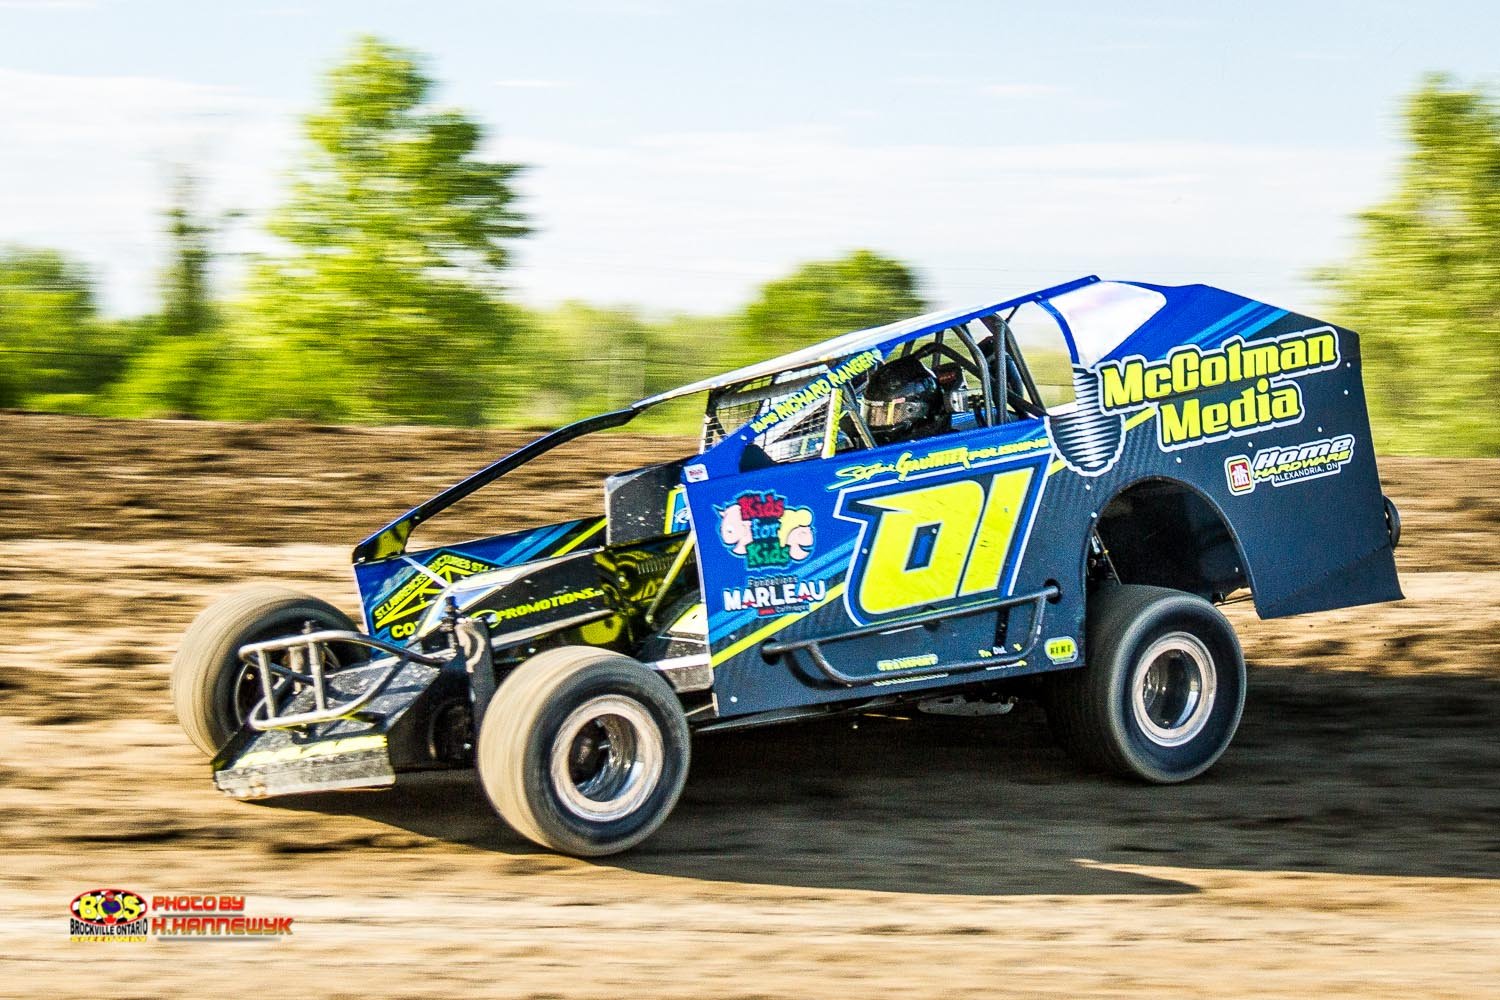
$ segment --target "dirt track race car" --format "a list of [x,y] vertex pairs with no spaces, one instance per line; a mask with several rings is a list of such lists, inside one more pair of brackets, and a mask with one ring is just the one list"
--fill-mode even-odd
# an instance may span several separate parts
[[[212,758],[216,787],[241,799],[393,784],[400,771],[474,767],[496,812],[521,835],[561,852],[596,856],[626,850],[654,832],[674,806],[689,770],[690,735],[903,705],[940,714],[1003,713],[1019,695],[1041,698],[1060,743],[1085,765],[1150,782],[1181,782],[1207,770],[1231,743],[1245,701],[1246,671],[1237,638],[1216,604],[1249,596],[1264,619],[1401,598],[1393,557],[1400,519],[1379,488],[1354,332],[1203,285],[1172,287],[1086,278],[1016,298],[856,332],[572,424],[540,438],[409,511],[359,544],[353,554],[364,629],[321,600],[263,586],[231,595],[204,611],[187,632],[173,668],[173,700],[188,736]],[[624,424],[648,408],[696,393],[707,397],[700,452],[606,479],[602,515],[425,550],[408,547],[416,526],[562,443]]]

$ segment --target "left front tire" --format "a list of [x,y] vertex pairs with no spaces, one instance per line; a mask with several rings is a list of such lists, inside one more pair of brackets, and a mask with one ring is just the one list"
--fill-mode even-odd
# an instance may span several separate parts
[[203,611],[186,631],[172,665],[171,690],[175,711],[188,738],[206,755],[214,756],[242,726],[250,711],[263,697],[260,675],[241,662],[237,652],[245,644],[297,634],[310,621],[315,630],[354,630],[354,624],[347,615],[323,601],[279,586],[258,585],[226,596]]
[[575,856],[598,856],[622,852],[641,842],[659,827],[678,800],[687,776],[690,754],[688,725],[676,694],[660,676],[629,657],[593,647],[569,646],[543,651],[521,665],[504,681],[485,712],[475,755],[479,776],[494,809],[518,833],[540,845]]

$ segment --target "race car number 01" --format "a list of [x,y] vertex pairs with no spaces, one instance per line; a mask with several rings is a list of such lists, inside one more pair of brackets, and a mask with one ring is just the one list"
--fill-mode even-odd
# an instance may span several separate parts
[[862,559],[857,559],[851,595],[862,618],[879,618],[927,605],[937,605],[995,591],[1010,553],[1034,470],[1028,467],[977,479],[967,479],[873,496],[847,496],[845,515],[863,521]]

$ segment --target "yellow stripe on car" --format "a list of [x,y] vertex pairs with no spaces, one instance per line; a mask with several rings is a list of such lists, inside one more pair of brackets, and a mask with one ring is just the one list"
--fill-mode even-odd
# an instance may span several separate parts
[[552,556],[559,556],[571,551],[603,529],[607,519],[601,518],[595,525],[556,551]]
[[823,599],[810,606],[808,611],[785,616],[740,639],[724,649],[714,651],[711,660],[712,665],[716,665],[736,655],[745,649],[766,639],[810,614],[840,596],[845,589],[845,584],[841,583],[828,589]]
[[355,736],[302,745],[293,745],[273,750],[252,751],[237,759],[231,766],[235,768],[274,764],[386,748],[388,738],[383,734],[363,734]]

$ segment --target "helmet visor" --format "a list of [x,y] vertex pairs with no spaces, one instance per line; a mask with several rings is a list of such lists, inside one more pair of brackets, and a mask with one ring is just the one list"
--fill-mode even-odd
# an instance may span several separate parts
[[890,401],[868,400],[862,401],[862,411],[867,426],[872,430],[900,429],[925,416],[926,406],[923,400],[899,397]]

